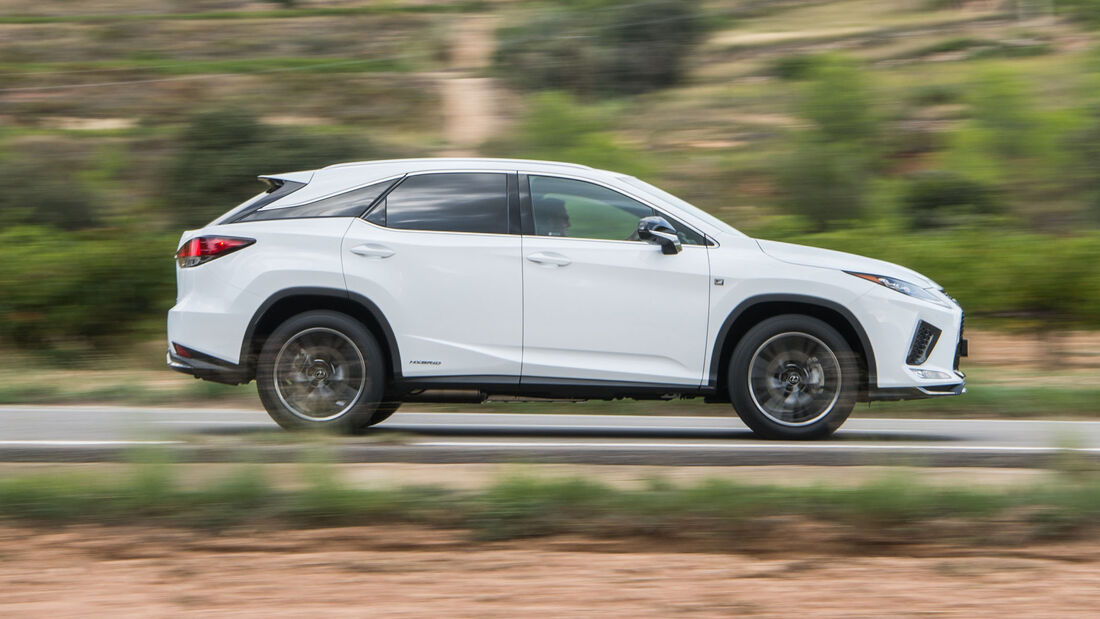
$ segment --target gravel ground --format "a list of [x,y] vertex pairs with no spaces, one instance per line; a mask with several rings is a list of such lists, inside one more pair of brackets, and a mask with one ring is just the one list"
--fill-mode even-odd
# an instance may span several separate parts
[[598,616],[602,617],[831,616],[859,617],[936,615],[962,617],[1094,617],[1100,596],[1095,577],[1100,559],[1100,544],[1090,542],[1071,545],[962,550],[945,547],[906,547],[903,556],[872,548],[859,555],[827,554],[826,545],[799,546],[798,534],[775,546],[753,541],[753,553],[675,547],[649,539],[602,541],[562,538],[475,545],[458,533],[401,526],[298,531],[249,530],[218,534],[170,529],[75,527],[60,530],[0,528],[0,616],[41,617],[105,616],[120,617],[216,616],[263,617],[326,616],[417,617]]

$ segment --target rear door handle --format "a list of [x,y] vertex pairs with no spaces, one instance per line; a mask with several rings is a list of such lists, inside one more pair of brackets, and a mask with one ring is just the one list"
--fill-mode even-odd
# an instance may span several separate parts
[[527,259],[532,262],[539,264],[562,267],[571,264],[571,260],[564,256],[553,252],[537,252],[528,255]]
[[395,251],[387,247],[380,245],[367,243],[354,247],[350,251],[357,255],[366,257],[384,259],[394,255]]

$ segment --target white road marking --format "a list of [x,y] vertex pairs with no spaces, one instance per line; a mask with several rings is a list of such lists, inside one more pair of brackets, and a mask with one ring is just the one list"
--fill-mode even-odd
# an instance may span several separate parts
[[48,405],[46,406],[25,407],[13,406],[0,406],[0,414],[68,413],[81,414],[114,413],[140,415],[170,415],[179,416],[202,415],[243,415],[268,417],[267,413],[263,411],[224,409],[197,410],[185,409],[147,409],[124,407],[98,406],[83,406],[75,407],[59,405]]
[[[256,424],[262,422],[247,420],[215,420],[207,419],[205,420],[159,420],[154,423],[158,424],[179,425],[201,425],[201,426],[222,424],[227,425]],[[276,427],[273,421],[269,424],[262,425],[270,425]]]
[[1060,452],[1064,451],[1094,453],[1100,453],[1100,448],[1063,448],[1030,446],[954,445],[900,445],[892,444],[870,445],[857,445],[837,443],[775,444],[747,443],[637,443],[605,442],[494,442],[432,441],[430,442],[414,442],[409,445],[429,447],[496,447],[519,448],[560,448],[564,449],[589,448],[674,449],[775,450],[799,450],[808,451],[826,450],[943,451],[991,451],[1014,452]]
[[113,440],[0,440],[0,447],[39,446],[73,447],[82,446],[116,446],[139,445],[170,445],[183,444],[183,441],[135,441]]
[[[419,415],[442,419],[454,419],[472,416],[487,417],[517,417],[534,419],[570,417],[593,420],[623,422],[651,420],[658,421],[700,421],[713,423],[717,420],[729,421],[735,428],[741,428],[739,419],[734,416],[713,415],[707,416],[608,415],[577,413],[515,413],[487,410],[479,412],[459,413],[438,413],[403,410],[394,415],[393,419],[397,420],[407,416]],[[7,413],[65,412],[78,413],[120,413],[146,415],[173,415],[180,416],[203,415],[217,415],[268,416],[263,410],[233,409],[184,409],[123,407],[104,405],[83,406],[57,405],[23,406],[19,405],[0,405],[0,415]],[[1044,424],[1070,424],[1078,426],[1096,425],[1100,422],[1093,420],[993,419],[968,419],[934,418],[929,419],[858,417],[851,419],[846,429],[857,429],[852,426],[885,422],[891,425],[942,423],[965,425]],[[611,427],[620,428],[624,427],[617,424]]]

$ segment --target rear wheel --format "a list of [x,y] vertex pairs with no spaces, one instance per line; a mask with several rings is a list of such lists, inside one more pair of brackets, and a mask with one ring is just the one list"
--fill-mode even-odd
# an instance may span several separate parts
[[842,336],[830,325],[813,317],[798,315],[783,315],[766,320],[752,328],[736,346],[729,365],[728,384],[734,408],[745,423],[761,437],[779,439],[812,439],[830,436],[848,417],[854,406],[860,374],[856,356]]
[[400,406],[402,402],[394,400],[387,396],[386,401],[380,402],[370,421],[369,425],[373,426],[384,421],[393,415]]
[[285,429],[318,429],[343,433],[358,432],[372,424],[384,392],[385,375],[383,354],[373,335],[359,322],[349,316],[337,312],[320,310],[303,313],[288,320],[278,327],[265,342],[259,358],[257,381],[260,398],[272,418]]

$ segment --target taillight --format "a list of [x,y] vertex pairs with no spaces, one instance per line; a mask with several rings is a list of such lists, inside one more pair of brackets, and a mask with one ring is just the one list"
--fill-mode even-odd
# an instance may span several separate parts
[[193,267],[241,249],[255,243],[254,239],[232,237],[205,236],[192,239],[184,243],[176,253],[177,265],[182,268]]

